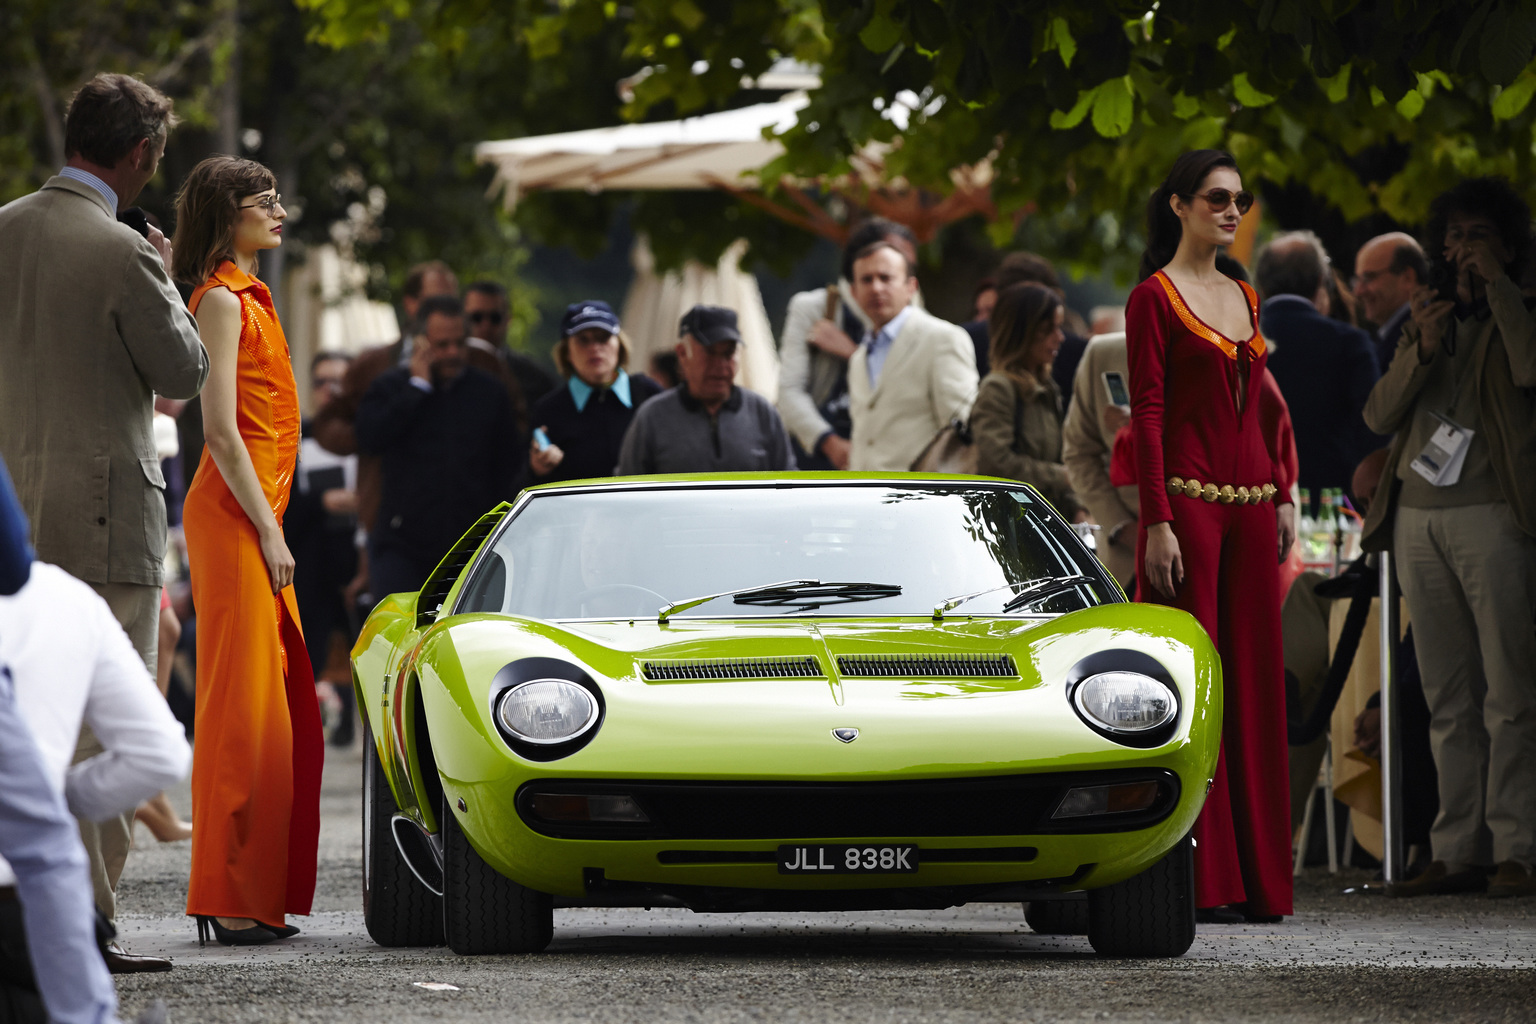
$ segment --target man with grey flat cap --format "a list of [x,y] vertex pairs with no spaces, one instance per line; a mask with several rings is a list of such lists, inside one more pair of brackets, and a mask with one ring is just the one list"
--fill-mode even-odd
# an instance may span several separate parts
[[637,411],[623,440],[615,475],[669,473],[751,471],[781,471],[795,468],[795,461],[787,431],[770,401],[733,383],[739,366],[740,335],[735,310],[700,304],[683,315],[676,349],[682,383],[650,400]]

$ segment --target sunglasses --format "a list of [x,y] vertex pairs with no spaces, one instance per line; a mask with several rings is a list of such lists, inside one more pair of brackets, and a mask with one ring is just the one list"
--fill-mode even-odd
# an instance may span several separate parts
[[275,211],[281,204],[281,193],[260,198],[253,203],[242,206],[239,209],[256,208],[261,208],[265,210],[268,216],[275,216]]
[[484,322],[493,324],[501,322],[504,318],[503,314],[499,312],[489,311],[477,311],[469,314],[467,318],[471,323],[479,323]]
[[1234,202],[1240,215],[1246,215],[1256,199],[1250,191],[1245,190],[1234,193],[1228,189],[1216,188],[1203,193],[1180,194],[1186,199],[1204,198],[1214,213],[1222,211]]

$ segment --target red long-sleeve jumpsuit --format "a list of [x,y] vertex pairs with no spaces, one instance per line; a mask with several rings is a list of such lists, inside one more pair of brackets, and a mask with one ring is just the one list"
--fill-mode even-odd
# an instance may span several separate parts
[[[1253,916],[1284,915],[1292,912],[1288,770],[1278,576],[1276,500],[1288,499],[1290,482],[1258,415],[1267,348],[1260,334],[1257,296],[1243,283],[1253,325],[1252,337],[1239,343],[1225,337],[1195,316],[1166,275],[1159,271],[1132,291],[1127,308],[1127,336],[1140,509],[1137,556],[1138,600],[1170,604],[1195,615],[1214,642],[1222,660],[1224,683],[1223,742],[1211,789],[1194,829],[1197,907],[1243,904]],[[1152,589],[1144,570],[1148,527],[1168,521],[1182,552],[1184,581],[1172,599]],[[1173,477],[1206,485],[1276,489],[1271,500],[1226,503],[1169,491]]]

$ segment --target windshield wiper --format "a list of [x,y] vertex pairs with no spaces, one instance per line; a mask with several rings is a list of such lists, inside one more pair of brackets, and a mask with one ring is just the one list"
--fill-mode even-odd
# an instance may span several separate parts
[[942,621],[945,613],[975,598],[1005,590],[1020,590],[1002,607],[1005,613],[1040,601],[1064,591],[1085,584],[1093,584],[1094,580],[1081,574],[1062,577],[1047,577],[1043,579],[1011,583],[951,598],[936,604],[933,610],[933,621]]
[[734,603],[767,606],[794,606],[803,610],[811,610],[832,602],[859,602],[898,596],[902,593],[901,585],[861,582],[828,582],[810,581],[787,586],[773,586],[736,594]]
[[1006,613],[1042,602],[1061,593],[1095,581],[1087,576],[1077,575],[1042,581],[1038,588],[1032,588],[1015,596],[1005,603],[1002,610]]
[[777,605],[802,605],[807,608],[819,607],[818,599],[848,601],[862,601],[898,596],[903,589],[898,585],[877,583],[823,582],[819,580],[790,580],[672,602],[658,611],[658,623],[663,624],[674,614],[719,598],[732,597],[737,604],[772,606]]
[[762,592],[769,592],[804,586],[820,586],[820,580],[801,580],[782,581],[765,585],[761,585],[676,601],[662,607],[658,612],[657,624],[665,624],[673,614],[723,597],[737,597]]

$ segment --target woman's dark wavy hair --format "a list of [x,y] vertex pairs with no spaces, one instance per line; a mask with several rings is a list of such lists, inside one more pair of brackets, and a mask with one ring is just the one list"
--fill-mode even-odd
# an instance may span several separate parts
[[192,169],[179,191],[176,202],[176,226],[173,240],[172,277],[195,287],[205,282],[224,260],[232,259],[235,230],[241,216],[240,200],[275,188],[276,179],[270,170],[255,161],[219,155],[206,158]]
[[1185,153],[1176,160],[1163,182],[1149,199],[1147,207],[1147,245],[1142,256],[1138,280],[1145,280],[1172,260],[1182,237],[1181,222],[1171,209],[1169,199],[1174,195],[1186,196],[1198,192],[1205,178],[1217,167],[1227,167],[1237,170],[1237,163],[1229,153],[1220,150],[1204,149]]
[[1453,214],[1487,217],[1497,228],[1503,244],[1511,255],[1511,263],[1505,268],[1511,280],[1520,281],[1530,255],[1532,243],[1532,214],[1529,206],[1506,179],[1494,176],[1466,179],[1441,194],[1432,202],[1424,239],[1424,253],[1432,264],[1445,265],[1444,248],[1448,221]]
[[1063,305],[1062,298],[1055,290],[1036,282],[1024,282],[1002,289],[989,321],[989,360],[992,368],[1021,383],[1028,375],[1024,365],[1030,350],[1042,333],[1054,327],[1056,311]]

